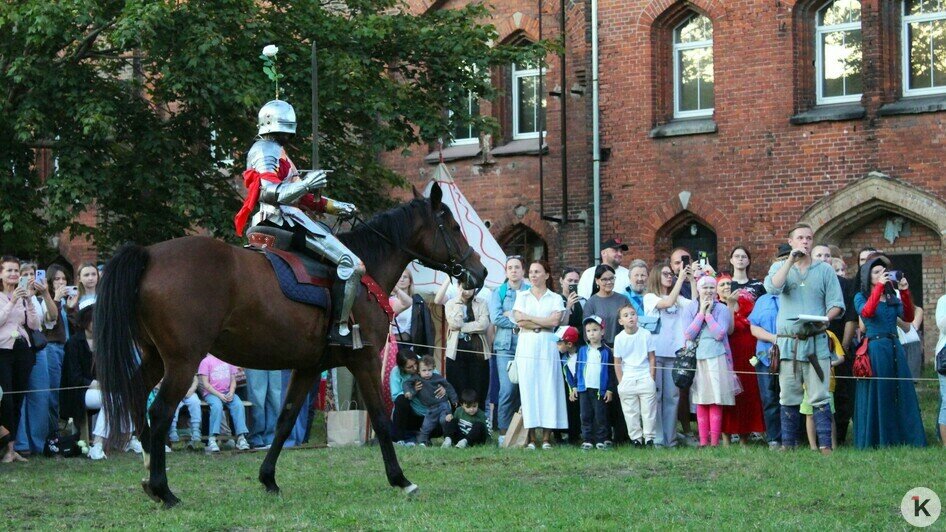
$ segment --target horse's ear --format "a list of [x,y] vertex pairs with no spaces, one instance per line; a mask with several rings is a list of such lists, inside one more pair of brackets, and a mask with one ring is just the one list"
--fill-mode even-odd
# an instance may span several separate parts
[[435,182],[431,188],[430,197],[429,197],[432,209],[436,212],[440,209],[442,202],[443,193],[441,187]]
[[416,186],[412,184],[412,188],[413,196],[416,199],[423,199],[423,195],[420,192],[416,187]]

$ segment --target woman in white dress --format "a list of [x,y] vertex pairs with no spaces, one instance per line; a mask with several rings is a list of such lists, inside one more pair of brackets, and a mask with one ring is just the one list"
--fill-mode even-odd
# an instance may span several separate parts
[[535,428],[543,428],[543,449],[551,448],[550,438],[553,429],[566,429],[568,425],[564,386],[562,381],[560,356],[556,344],[557,338],[553,331],[560,324],[564,309],[561,297],[549,288],[550,270],[545,261],[535,261],[530,264],[528,275],[531,286],[529,290],[518,294],[513,308],[514,318],[520,329],[515,361],[518,370],[521,407],[524,427],[528,429],[528,448],[535,449]]

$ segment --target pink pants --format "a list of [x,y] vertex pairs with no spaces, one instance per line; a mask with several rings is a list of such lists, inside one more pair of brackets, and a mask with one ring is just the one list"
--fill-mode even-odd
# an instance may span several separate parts
[[700,442],[701,446],[711,445],[717,447],[721,435],[722,421],[722,405],[712,404],[710,405],[697,405],[697,419]]

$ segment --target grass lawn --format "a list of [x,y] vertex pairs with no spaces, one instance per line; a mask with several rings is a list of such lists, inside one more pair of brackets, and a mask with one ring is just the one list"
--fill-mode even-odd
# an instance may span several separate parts
[[[288,450],[282,454],[276,478],[284,492],[279,498],[267,495],[255,478],[263,454],[224,452],[213,456],[179,451],[169,455],[169,477],[172,489],[184,502],[170,512],[149,501],[138,484],[145,473],[137,456],[114,454],[107,461],[34,459],[28,464],[0,467],[0,529],[19,528],[55,529],[78,528],[263,529],[413,529],[554,528],[558,529],[655,528],[871,529],[908,527],[899,512],[900,500],[909,489],[923,485],[946,497],[946,452],[934,437],[939,388],[934,382],[920,385],[924,421],[932,446],[926,449],[840,450],[828,459],[807,450],[788,454],[771,452],[761,446],[711,449],[581,451],[560,446],[550,451],[501,450],[494,448],[455,450],[398,448],[398,455],[409,479],[420,485],[421,493],[411,499],[386,484],[378,448]],[[941,529],[945,517],[933,526]]]

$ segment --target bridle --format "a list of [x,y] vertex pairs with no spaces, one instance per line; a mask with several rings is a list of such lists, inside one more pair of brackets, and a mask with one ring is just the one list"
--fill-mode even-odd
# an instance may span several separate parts
[[466,249],[461,253],[457,248],[455,243],[448,237],[443,218],[443,210],[435,213],[438,233],[447,251],[448,259],[447,263],[432,260],[408,248],[398,246],[386,235],[380,232],[357,215],[353,217],[354,221],[363,225],[387,242],[407,254],[411,258],[430,268],[448,273],[452,277],[459,279],[463,274],[471,275],[469,271],[462,265],[474,252],[473,247],[468,244]]

